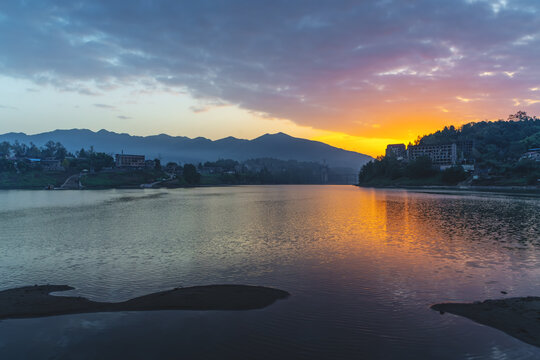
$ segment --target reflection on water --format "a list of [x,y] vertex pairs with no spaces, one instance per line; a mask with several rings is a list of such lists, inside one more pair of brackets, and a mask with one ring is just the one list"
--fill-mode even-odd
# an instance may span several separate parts
[[503,289],[510,296],[539,295],[540,201],[534,198],[479,194],[436,194],[391,190],[360,189],[350,186],[248,186],[198,189],[58,192],[34,191],[2,191],[0,195],[0,289],[36,283],[69,284],[78,288],[70,293],[102,301],[118,301],[171,287],[219,283],[236,283],[272,286],[289,291],[293,297],[263,310],[240,312],[171,312],[87,314],[36,319],[2,321],[0,325],[0,352],[14,358],[42,357],[65,358],[179,358],[221,358],[229,356],[240,358],[440,358],[444,359],[479,358],[540,358],[540,350],[494,330],[451,315],[441,316],[428,308],[430,304],[446,301],[469,301],[503,297]]

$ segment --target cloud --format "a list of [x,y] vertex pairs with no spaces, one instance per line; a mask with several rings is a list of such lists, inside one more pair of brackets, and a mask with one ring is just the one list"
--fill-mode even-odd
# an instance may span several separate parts
[[[46,83],[67,90],[92,95],[93,91],[80,84],[91,83],[105,93],[111,86],[126,86],[135,82],[146,82],[150,88],[162,86],[184,89],[197,99],[214,99],[272,117],[290,119],[299,124],[335,130],[386,131],[368,125],[358,127],[357,118],[373,118],[373,124],[389,121],[408,111],[437,111],[440,103],[457,103],[466,112],[476,112],[477,117],[486,117],[476,102],[464,100],[482,98],[486,110],[504,112],[514,98],[526,98],[526,93],[540,82],[540,68],[536,65],[540,54],[540,4],[536,1],[414,1],[297,1],[279,0],[268,2],[218,0],[194,2],[160,1],[107,1],[77,2],[45,0],[30,5],[22,0],[1,3],[0,42],[4,53],[0,59],[0,73],[8,76],[29,78],[38,83]],[[206,111],[209,107],[203,104],[192,111]],[[400,106],[385,107],[382,99]]]
[[98,103],[96,104],[92,104],[96,107],[100,108],[113,110],[116,109],[114,106],[106,104],[102,104]]
[[0,109],[14,110],[18,110],[18,108],[16,107],[4,105],[0,105]]
[[199,113],[206,112],[212,109],[220,107],[228,106],[229,104],[226,103],[219,99],[199,99],[199,104],[195,106],[191,106],[190,109],[193,113]]
[[117,118],[126,120],[128,119],[132,119],[132,117],[122,115],[118,115]]

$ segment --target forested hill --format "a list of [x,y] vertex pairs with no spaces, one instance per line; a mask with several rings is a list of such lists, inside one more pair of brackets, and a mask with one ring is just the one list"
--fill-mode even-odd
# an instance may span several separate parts
[[524,112],[519,112],[504,120],[488,122],[486,121],[466,124],[458,128],[450,126],[434,133],[420,137],[415,141],[415,145],[427,145],[448,144],[463,141],[473,141],[472,158],[474,165],[474,171],[468,173],[459,165],[443,170],[433,165],[431,157],[420,157],[409,161],[405,159],[401,160],[394,156],[387,156],[378,158],[364,166],[359,173],[359,184],[371,186],[440,185],[455,185],[459,183],[474,185],[539,185],[540,177],[540,162],[533,159],[527,155],[528,151],[535,148],[540,148],[540,119],[529,116]]
[[510,161],[519,159],[523,153],[532,148],[536,148],[540,147],[540,118],[528,116],[525,112],[520,112],[509,116],[508,120],[502,120],[490,122],[485,121],[466,124],[459,128],[453,126],[447,127],[432,134],[421,137],[415,142],[424,145],[449,143],[466,140],[474,140],[474,156],[477,165],[501,166],[505,163]]

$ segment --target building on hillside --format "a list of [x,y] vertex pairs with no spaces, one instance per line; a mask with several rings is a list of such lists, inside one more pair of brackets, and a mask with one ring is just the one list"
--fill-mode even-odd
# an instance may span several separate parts
[[429,157],[434,165],[442,169],[452,166],[461,165],[465,170],[469,171],[474,170],[473,141],[462,141],[453,143],[426,145],[409,145],[406,149],[404,144],[391,144],[386,147],[386,156],[394,156],[399,160],[413,161],[420,157]]
[[474,170],[473,141],[460,141],[462,142],[457,142],[445,144],[423,145],[409,145],[407,151],[407,157],[410,162],[422,156],[426,156],[430,158],[434,165],[438,166],[442,169],[452,166],[459,165],[463,166],[464,169],[469,171]]
[[61,163],[61,161],[57,159],[52,158],[48,158],[48,159],[41,160],[40,164],[41,164],[42,169],[45,171],[63,171],[65,170]]
[[420,157],[429,157],[434,165],[442,166],[456,164],[457,160],[457,147],[455,143],[451,144],[425,145],[409,145],[407,151],[407,157],[409,161],[413,161]]
[[115,163],[116,167],[133,168],[140,168],[145,167],[145,156],[143,155],[136,155],[120,154],[116,154],[115,157]]
[[41,163],[41,159],[37,158],[28,158],[28,157],[23,159],[24,161],[25,162],[32,167],[36,167],[40,165]]
[[530,149],[525,153],[521,156],[520,160],[523,159],[525,159],[540,162],[540,148],[532,148],[534,149]]
[[406,149],[405,144],[391,144],[387,146],[385,155],[388,156],[395,156],[398,160],[402,160],[406,158],[407,153]]

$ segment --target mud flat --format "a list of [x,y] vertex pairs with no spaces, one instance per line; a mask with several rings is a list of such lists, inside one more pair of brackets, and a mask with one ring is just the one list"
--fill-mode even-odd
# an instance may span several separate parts
[[81,297],[74,297],[54,296],[49,293],[71,290],[75,288],[65,285],[36,285],[0,291],[0,319],[15,318],[27,318],[69,314],[97,312],[134,311],[167,310],[245,310],[265,308],[280,299],[286,298],[290,295],[286,291],[265,287],[241,285],[215,285],[178,288],[146,295],[122,302],[112,303],[92,301]]
[[512,298],[497,300],[487,300],[482,302],[468,303],[448,303],[434,304],[431,308],[442,313],[446,312],[465,317],[481,324],[493,327],[529,344],[540,347],[540,297],[522,297],[520,298]]

